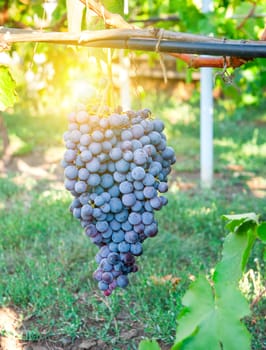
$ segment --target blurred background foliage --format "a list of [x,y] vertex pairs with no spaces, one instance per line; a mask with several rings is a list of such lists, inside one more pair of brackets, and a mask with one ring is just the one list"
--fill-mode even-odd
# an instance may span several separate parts
[[[60,45],[26,43],[14,45],[11,50],[0,53],[0,64],[9,65],[17,84],[19,108],[41,113],[54,112],[54,107],[69,110],[72,102],[82,95],[88,98],[97,92],[100,94],[108,79],[106,64],[107,57],[106,50],[99,49],[68,47]],[[212,11],[207,14],[201,13],[201,0],[165,0],[130,0],[128,12],[124,16],[127,21],[134,22],[141,27],[155,27],[178,31],[208,35],[223,38],[254,40],[260,40],[265,24],[266,2],[262,0],[253,1],[227,0],[214,0]],[[66,2],[61,0],[34,1],[24,0],[18,0],[12,1],[0,0],[0,25],[16,28],[33,28],[52,31],[67,31],[67,15]],[[230,81],[226,83],[215,75],[215,88],[219,90],[218,98],[231,102],[225,104],[230,111],[233,105],[239,109],[244,108],[249,105],[260,105],[266,94],[266,74],[265,59],[256,59],[237,69],[228,69],[228,73],[232,75]],[[91,11],[84,9],[82,29],[96,30],[104,27],[103,21],[93,15]],[[112,12],[123,13],[123,1],[103,0],[103,4]],[[177,61],[176,67],[178,71],[186,72],[188,82],[191,78],[192,69],[188,68],[182,61]],[[151,61],[158,55],[150,53]],[[198,88],[192,93],[199,94]],[[119,56],[118,51],[113,56]]]

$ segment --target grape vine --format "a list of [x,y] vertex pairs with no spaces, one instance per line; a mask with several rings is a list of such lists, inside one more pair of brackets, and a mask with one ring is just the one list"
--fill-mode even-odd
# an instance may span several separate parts
[[84,105],[79,105],[76,110],[68,116],[69,126],[64,135],[65,144],[67,149],[64,154],[62,165],[64,167],[65,187],[74,197],[70,209],[74,217],[80,220],[81,224],[90,240],[100,248],[96,256],[98,267],[93,276],[104,295],[109,296],[116,287],[124,288],[129,284],[128,274],[138,270],[135,257],[140,256],[143,250],[142,243],[146,238],[155,236],[158,232],[158,224],[155,218],[154,211],[159,210],[167,203],[167,199],[162,194],[168,191],[167,177],[175,160],[174,150],[167,145],[163,122],[158,119],[152,119],[150,110],[146,109],[137,112],[129,111],[122,113],[110,113],[108,109],[100,115],[96,111],[89,113]]

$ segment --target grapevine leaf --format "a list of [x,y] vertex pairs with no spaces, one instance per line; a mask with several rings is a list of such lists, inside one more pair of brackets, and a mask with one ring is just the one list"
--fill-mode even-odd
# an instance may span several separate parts
[[[175,343],[172,350],[182,349],[182,342],[197,333],[198,333],[199,329],[198,327],[211,312],[214,306],[211,286],[204,276],[199,276],[197,280],[192,284],[184,296],[182,302],[185,307],[182,312],[178,318],[178,325]],[[210,347],[215,350],[215,347]]]
[[262,222],[257,228],[257,233],[260,240],[264,243],[266,243],[266,222]]
[[81,30],[82,25],[83,11],[85,6],[81,1],[77,0],[67,0],[66,5],[67,3],[67,11],[68,27],[68,31],[71,32],[80,32]]
[[[182,301],[185,308],[178,318],[178,323],[176,341],[172,350],[203,350],[207,349],[218,350],[238,350],[250,350],[250,334],[240,320],[250,313],[248,303],[238,288],[238,284],[251,249],[255,240],[255,235],[254,230],[248,230],[245,234],[231,233],[227,236],[224,244],[222,260],[216,266],[211,283],[204,277],[200,276],[191,286],[185,295]],[[237,224],[234,229],[246,220],[249,220],[246,215],[243,219],[240,215],[238,218],[232,218]],[[257,218],[256,216],[248,215],[252,221]]]
[[9,71],[9,69],[5,66],[0,66],[0,110],[3,111],[7,108],[13,106],[16,100],[16,96],[15,87],[16,84]]
[[144,340],[140,342],[138,350],[161,350],[161,349],[158,343],[154,340]]
[[102,3],[110,12],[118,14],[123,15],[123,0],[102,0]]
[[233,215],[223,215],[222,218],[228,221],[227,225],[226,226],[230,231],[231,232],[239,232],[237,233],[245,232],[250,228],[251,228],[258,224],[258,217],[259,216],[252,212],[250,213],[239,214]]

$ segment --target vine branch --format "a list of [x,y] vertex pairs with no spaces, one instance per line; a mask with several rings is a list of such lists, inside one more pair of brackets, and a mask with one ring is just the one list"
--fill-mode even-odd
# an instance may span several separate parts
[[[228,58],[220,57],[208,57],[196,56],[191,54],[175,53],[166,53],[187,63],[190,68],[210,67],[219,68],[223,68],[226,63],[226,67],[231,67],[235,68],[240,66],[246,63],[252,59],[243,59],[236,57],[226,57]],[[93,0],[79,0],[83,3],[95,13],[104,19],[105,23],[113,27],[118,28],[139,28],[131,25],[123,19],[120,15],[114,14],[105,9],[100,3]],[[254,15],[256,7],[256,3],[254,3],[251,9],[238,26],[237,29],[241,29],[248,19]],[[166,38],[163,35],[162,38]],[[266,37],[266,30],[265,35]]]
[[125,21],[123,17],[118,14],[115,14],[108,11],[100,2],[96,2],[95,0],[80,0],[84,5],[94,12],[97,16],[102,17],[106,25],[116,28],[125,28],[130,29],[137,28],[133,25],[132,25]]
[[[266,30],[264,30],[261,41],[220,39],[206,36],[164,30],[163,32],[159,29],[141,29],[125,21],[121,15],[112,13],[105,8],[101,3],[94,0],[79,0],[84,4],[98,16],[102,18],[107,26],[112,27],[117,29],[112,29],[93,31],[84,31],[80,33],[58,32],[47,32],[0,27],[0,49],[8,49],[11,44],[22,42],[39,42],[98,47],[110,47],[125,48],[136,50],[163,52],[184,61],[192,68],[209,67],[224,68],[224,66],[236,68],[253,59],[252,57],[265,57],[266,49],[264,41],[266,36]],[[240,52],[239,57],[235,57],[228,47],[231,45],[238,48],[235,52]],[[215,52],[217,45],[215,50],[211,51],[211,44],[219,44],[219,53]],[[247,53],[248,49],[248,45],[255,45],[253,53],[253,47],[249,48],[250,58]],[[182,45],[171,45],[171,43],[185,43]],[[200,56],[203,54],[208,54],[216,57]],[[206,43],[204,51],[201,47]],[[197,47],[194,51],[193,42]],[[224,56],[223,52],[227,47],[227,50]],[[248,17],[253,14],[250,10]]]

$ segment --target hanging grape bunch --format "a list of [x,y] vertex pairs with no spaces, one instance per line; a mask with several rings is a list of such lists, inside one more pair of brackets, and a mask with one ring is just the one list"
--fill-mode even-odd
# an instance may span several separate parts
[[142,243],[146,238],[155,236],[158,231],[158,225],[154,215],[154,210],[160,210],[167,202],[167,198],[160,194],[168,191],[167,177],[175,160],[174,150],[166,145],[166,138],[163,132],[164,126],[162,121],[151,118],[151,112],[147,109],[136,112],[130,111],[123,113],[106,113],[100,116],[95,113],[88,113],[84,105],[79,105],[76,111],[69,115],[69,127],[64,136],[66,149],[62,163],[64,168],[65,182],[65,187],[74,197],[70,209],[74,217],[80,220],[81,224],[90,240],[100,248],[96,256],[98,267],[93,276],[98,282],[98,287],[108,297],[116,287],[125,288],[129,282],[127,274],[138,271],[135,257],[142,255]]

